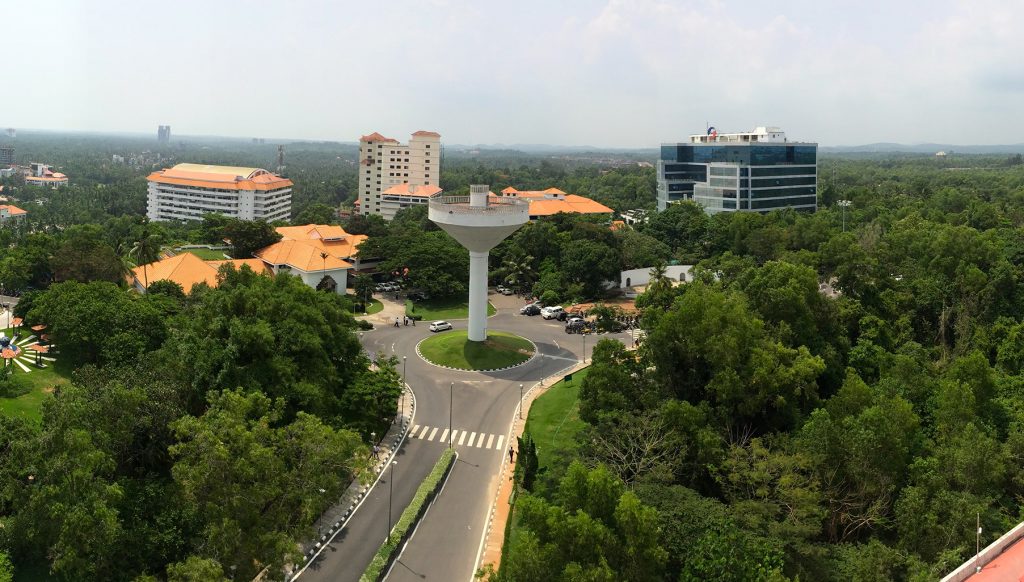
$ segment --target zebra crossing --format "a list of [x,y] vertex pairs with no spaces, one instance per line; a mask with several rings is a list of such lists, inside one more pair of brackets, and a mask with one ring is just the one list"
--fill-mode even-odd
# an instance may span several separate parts
[[409,434],[409,438],[437,442],[445,444],[452,443],[453,445],[496,450],[502,450],[505,442],[505,435],[471,431],[457,429],[449,431],[448,427],[434,427],[423,425],[415,425]]

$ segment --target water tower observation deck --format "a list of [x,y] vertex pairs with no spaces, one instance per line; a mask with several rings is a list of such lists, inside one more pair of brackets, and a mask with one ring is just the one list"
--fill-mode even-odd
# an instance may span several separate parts
[[428,217],[469,251],[470,259],[469,302],[469,324],[468,337],[470,341],[486,341],[488,253],[491,249],[529,220],[529,202],[518,198],[496,196],[490,193],[488,185],[470,185],[470,196],[450,196],[439,193],[430,198],[428,204]]

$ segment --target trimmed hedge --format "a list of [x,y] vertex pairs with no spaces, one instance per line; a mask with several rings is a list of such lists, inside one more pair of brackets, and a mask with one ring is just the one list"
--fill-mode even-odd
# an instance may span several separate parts
[[415,525],[425,512],[444,480],[455,460],[455,454],[454,449],[445,449],[437,463],[418,488],[411,502],[397,521],[389,542],[385,542],[379,549],[370,564],[360,578],[360,582],[377,582],[382,579],[398,550],[411,535]]

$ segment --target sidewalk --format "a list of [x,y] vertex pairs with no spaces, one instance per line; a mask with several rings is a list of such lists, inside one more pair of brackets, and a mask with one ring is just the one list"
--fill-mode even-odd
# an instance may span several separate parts
[[[511,499],[514,488],[513,476],[515,464],[505,461],[498,477],[497,489],[491,510],[477,568],[490,564],[496,572],[500,566],[507,522],[511,511]],[[535,399],[545,393],[547,389],[568,374],[574,373],[590,365],[579,362],[572,366],[544,379],[533,387],[524,395],[521,419],[517,408],[510,431],[509,443],[516,443],[515,461],[518,462],[518,442],[516,438],[522,436],[530,407]],[[505,459],[509,455],[505,451]]]
[[399,399],[396,418],[385,434],[376,441],[380,449],[376,463],[371,467],[367,474],[357,477],[342,495],[338,502],[326,510],[319,518],[320,530],[319,537],[299,543],[303,556],[303,561],[290,567],[288,579],[294,574],[340,531],[392,459],[400,445],[410,426],[415,413],[415,396],[411,389],[406,385],[404,397]]
[[405,299],[393,299],[393,295],[389,296],[385,293],[379,293],[374,295],[374,299],[381,302],[383,306],[382,311],[371,315],[357,315],[356,319],[369,321],[376,326],[382,326],[393,325],[396,317],[402,322],[405,315]]

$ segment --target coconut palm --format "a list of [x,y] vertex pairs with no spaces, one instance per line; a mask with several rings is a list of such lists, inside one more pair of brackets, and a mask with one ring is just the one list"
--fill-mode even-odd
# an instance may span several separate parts
[[155,261],[159,258],[160,250],[160,244],[159,237],[150,231],[148,223],[144,224],[142,233],[129,252],[129,256],[134,257],[136,263],[143,265],[144,275],[144,285],[148,290],[148,264]]
[[530,255],[520,258],[512,257],[504,262],[505,282],[514,287],[520,292],[532,284],[535,275],[532,264],[534,259]]

